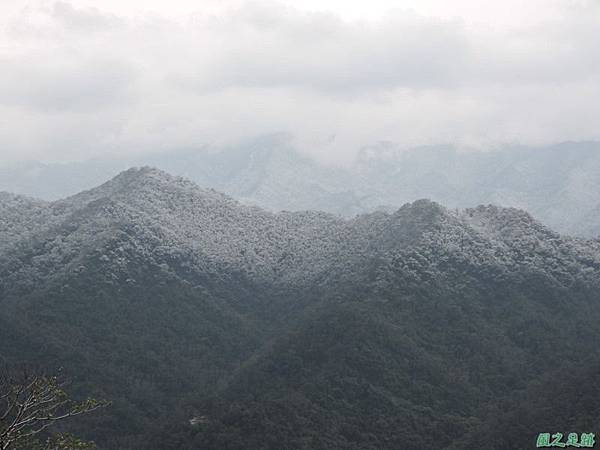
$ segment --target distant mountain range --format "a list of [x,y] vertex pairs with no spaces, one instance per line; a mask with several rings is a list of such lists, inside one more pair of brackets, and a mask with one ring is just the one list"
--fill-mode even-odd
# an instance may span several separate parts
[[[77,395],[92,395],[114,401],[110,409],[78,421],[76,431],[105,449],[301,450],[533,448],[537,434],[544,431],[594,432],[600,415],[597,397],[600,378],[600,241],[559,235],[520,209],[484,206],[454,211],[426,199],[408,203],[393,212],[379,211],[346,219],[323,212],[268,212],[154,168],[129,169],[103,185],[59,201],[45,202],[11,194],[0,194],[0,356],[6,364],[28,361],[50,369],[63,366]],[[252,169],[226,164],[223,169],[247,174],[248,193],[266,192],[258,168],[289,160],[282,152],[266,154]]]
[[216,189],[248,204],[254,204],[272,211],[319,210],[350,217],[356,214],[378,210],[392,211],[405,203],[426,197],[450,208],[463,208],[479,204],[487,204],[524,209],[550,227],[562,233],[591,237],[600,235],[600,142],[567,143],[543,148],[516,147],[486,152],[461,152],[450,146],[424,147],[400,152],[393,144],[383,143],[363,149],[354,163],[341,168],[320,164],[295,150],[289,136],[277,135],[254,140],[234,148],[190,150],[122,160],[97,160],[79,163],[56,165],[30,165],[0,168],[0,190],[51,200],[62,198],[101,183],[127,167],[149,165],[189,178],[201,186]]

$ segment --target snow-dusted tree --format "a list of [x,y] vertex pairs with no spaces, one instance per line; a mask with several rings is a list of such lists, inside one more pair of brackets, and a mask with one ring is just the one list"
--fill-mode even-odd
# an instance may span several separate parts
[[93,411],[109,404],[104,401],[99,401],[91,398],[81,402],[72,401],[63,389],[63,383],[57,377],[32,373],[24,368],[16,374],[4,369],[0,375],[0,450],[25,449],[56,450],[61,449],[88,449],[95,448],[94,443],[87,443],[67,434],[59,434],[48,436],[47,429],[59,422],[69,418]]

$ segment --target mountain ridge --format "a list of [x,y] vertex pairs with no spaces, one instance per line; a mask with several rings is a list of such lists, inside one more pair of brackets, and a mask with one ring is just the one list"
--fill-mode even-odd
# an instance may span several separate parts
[[[600,336],[600,241],[568,237],[552,231],[523,210],[489,205],[456,211],[424,198],[404,205],[392,213],[377,212],[346,218],[319,212],[268,212],[156,169],[146,167],[127,170],[100,187],[51,203],[15,203],[6,195],[11,214],[3,217],[0,240],[6,242],[0,255],[0,356],[10,364],[32,359],[46,367],[66,367],[73,376],[75,392],[110,398],[115,404],[105,417],[78,424],[81,433],[108,449],[278,449],[320,450],[476,448],[478,431],[489,429],[499,416],[511,428],[520,417],[498,413],[505,403],[518,404],[523,392],[535,395],[538,377],[547,373],[544,392],[559,385],[558,367],[582,366],[581,377],[595,377],[592,367],[600,358],[596,343]],[[200,426],[190,425],[190,418],[203,416]],[[523,447],[534,440],[533,436],[522,435]]]
[[401,149],[392,143],[381,143],[364,148],[354,162],[341,166],[322,164],[297,150],[290,136],[274,135],[244,142],[225,148],[210,147],[175,151],[135,159],[101,160],[69,164],[0,169],[0,189],[36,196],[63,197],[93,186],[130,166],[150,165],[191,179],[203,187],[212,187],[245,203],[257,205],[269,210],[322,210],[347,217],[380,209],[391,211],[420,198],[430,198],[450,208],[465,208],[480,204],[488,204],[525,209],[552,228],[562,233],[592,237],[600,234],[598,215],[600,186],[600,142],[570,142],[542,147],[513,146],[481,152],[459,150],[452,146],[436,146]]

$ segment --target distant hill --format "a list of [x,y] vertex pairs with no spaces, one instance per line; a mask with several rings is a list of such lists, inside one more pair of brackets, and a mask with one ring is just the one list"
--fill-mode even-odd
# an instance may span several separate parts
[[389,211],[420,198],[429,198],[451,208],[463,208],[478,204],[488,204],[525,209],[548,226],[562,233],[592,237],[600,235],[600,142],[567,143],[541,148],[512,147],[486,152],[461,152],[450,146],[425,147],[402,151],[389,143],[381,143],[363,149],[354,163],[344,167],[335,167],[321,164],[297,152],[288,136],[276,135],[250,141],[233,148],[188,150],[124,160],[100,160],[64,165],[27,165],[0,169],[0,190],[51,200],[71,195],[107,180],[115,173],[133,165],[150,165],[190,179],[202,186],[214,188],[248,204],[254,204],[271,211],[288,210],[320,210],[348,217],[381,209]]
[[[488,448],[530,448],[536,435],[551,425],[578,432],[593,431],[599,412],[590,404],[579,410],[577,397],[555,401],[552,394],[563,386],[596,381],[600,350],[600,241],[561,236],[520,209],[484,206],[454,211],[429,200],[417,200],[389,213],[381,211],[346,219],[322,212],[269,212],[153,168],[129,169],[102,185],[60,201],[44,202],[7,194],[0,195],[0,352],[3,362],[31,361],[50,369],[60,367],[72,378],[74,392],[113,400],[113,405],[103,413],[78,421],[78,432],[107,449],[419,449],[481,449],[482,432],[494,437]],[[562,422],[549,423],[554,414]]]

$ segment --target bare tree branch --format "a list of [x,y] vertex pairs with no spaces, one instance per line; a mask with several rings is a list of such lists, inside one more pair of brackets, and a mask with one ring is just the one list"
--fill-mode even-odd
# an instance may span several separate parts
[[[24,370],[17,376],[11,376],[7,370],[0,374],[0,441],[0,450],[8,450],[21,448],[57,422],[68,418],[85,414],[108,405],[108,402],[90,399],[80,402],[76,402],[69,399],[57,377],[31,374],[28,370]],[[36,448],[47,450],[55,448],[91,448],[88,444],[73,437],[61,435],[52,439],[48,439],[44,445],[38,444]]]

